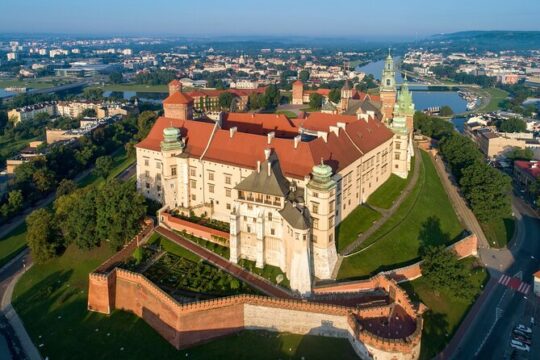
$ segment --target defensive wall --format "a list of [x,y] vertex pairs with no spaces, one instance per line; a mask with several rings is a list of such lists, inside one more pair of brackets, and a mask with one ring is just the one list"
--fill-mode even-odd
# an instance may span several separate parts
[[183,232],[223,246],[229,246],[230,233],[208,227],[175,217],[166,210],[163,210],[158,213],[160,223],[165,225],[171,229],[176,231]]

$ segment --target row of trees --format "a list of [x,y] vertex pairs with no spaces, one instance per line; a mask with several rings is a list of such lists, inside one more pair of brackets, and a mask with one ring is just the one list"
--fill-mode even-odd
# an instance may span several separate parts
[[160,85],[167,84],[176,78],[176,71],[170,70],[164,70],[158,69],[160,70],[156,70],[148,72],[142,72],[136,75],[134,78],[135,83],[149,85]]
[[73,188],[74,184],[64,183],[61,197],[57,195],[53,210],[43,208],[36,210],[27,217],[27,241],[34,260],[38,263],[43,263],[61,253],[63,249],[72,244],[81,249],[88,250],[100,246],[103,241],[107,241],[115,249],[121,246],[131,239],[139,231],[139,224],[145,213],[146,209],[145,201],[142,195],[138,193],[131,182],[124,183],[113,179],[100,186],[94,185],[79,189]]

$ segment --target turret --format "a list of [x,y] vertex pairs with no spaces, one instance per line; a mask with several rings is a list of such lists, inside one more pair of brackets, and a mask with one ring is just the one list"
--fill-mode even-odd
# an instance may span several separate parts
[[303,82],[299,80],[296,80],[292,85],[292,104],[298,105],[302,105],[303,103]]
[[394,106],[396,101],[396,92],[395,75],[394,62],[389,49],[388,55],[385,61],[384,67],[381,78],[380,95],[382,106],[383,121],[387,123],[389,122],[393,115]]

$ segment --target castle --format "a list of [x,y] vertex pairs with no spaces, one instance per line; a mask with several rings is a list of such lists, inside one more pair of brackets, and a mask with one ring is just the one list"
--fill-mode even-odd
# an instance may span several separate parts
[[[235,263],[242,259],[252,260],[259,269],[268,264],[281,268],[289,278],[291,288],[302,294],[310,294],[315,279],[330,279],[337,262],[335,227],[383,184],[393,173],[401,177],[407,177],[413,152],[412,139],[414,106],[411,95],[405,83],[398,95],[395,82],[393,61],[390,54],[385,63],[379,97],[353,91],[347,82],[342,90],[341,104],[330,111],[308,113],[294,120],[279,114],[221,113],[211,118],[203,116],[194,119],[194,98],[182,91],[175,80],[169,85],[169,96],[163,101],[164,115],[158,119],[147,137],[137,145],[137,188],[145,196],[160,202],[168,209],[204,215],[230,224],[230,261]],[[293,84],[293,103],[297,101],[301,83]]]

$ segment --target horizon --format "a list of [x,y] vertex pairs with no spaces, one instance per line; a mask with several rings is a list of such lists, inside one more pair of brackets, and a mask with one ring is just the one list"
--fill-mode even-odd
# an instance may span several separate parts
[[[404,41],[424,38],[434,35],[466,31],[539,31],[536,14],[540,13],[540,3],[532,0],[522,0],[519,9],[513,4],[500,0],[492,1],[482,0],[472,3],[460,0],[449,3],[433,3],[420,0],[414,0],[404,3],[394,0],[383,2],[359,4],[341,0],[330,6],[324,2],[303,0],[290,4],[283,0],[276,0],[271,7],[266,7],[243,0],[239,0],[234,4],[223,4],[216,0],[210,0],[203,5],[196,3],[180,4],[172,0],[156,0],[150,4],[139,4],[133,7],[125,0],[117,0],[112,4],[104,0],[97,0],[91,5],[63,0],[44,2],[29,0],[22,3],[11,2],[5,5],[0,18],[0,32],[4,34],[38,35],[101,36],[149,36],[210,38],[243,37],[274,37],[341,38],[372,41]],[[500,30],[500,16],[506,18],[505,27],[512,30]],[[275,16],[268,16],[269,11],[274,11]],[[35,9],[29,14],[27,8]]]

